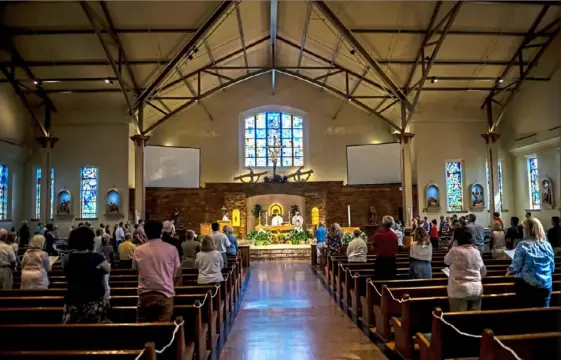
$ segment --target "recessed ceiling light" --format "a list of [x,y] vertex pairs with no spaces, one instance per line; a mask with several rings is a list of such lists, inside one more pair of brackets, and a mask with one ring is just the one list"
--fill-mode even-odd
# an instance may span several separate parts
[[437,83],[438,81],[439,80],[435,77],[434,76],[431,80],[431,83]]
[[504,81],[504,79],[500,78],[496,81],[498,81],[498,83],[503,83]]
[[38,81],[34,80],[33,83],[34,85],[38,85],[40,83]]

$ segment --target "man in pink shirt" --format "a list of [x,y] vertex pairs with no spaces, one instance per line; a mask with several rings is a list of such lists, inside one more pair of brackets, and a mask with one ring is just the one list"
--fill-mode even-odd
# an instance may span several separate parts
[[138,246],[134,254],[132,267],[138,270],[138,287],[137,322],[163,322],[170,321],[173,311],[173,298],[175,294],[174,285],[181,275],[180,259],[176,248],[169,244],[162,241],[161,237],[163,225],[160,221],[151,220],[145,223],[144,228],[148,241],[142,245]]

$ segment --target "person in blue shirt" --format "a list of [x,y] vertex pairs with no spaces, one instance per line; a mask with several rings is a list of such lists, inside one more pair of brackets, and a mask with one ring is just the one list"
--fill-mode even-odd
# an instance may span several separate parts
[[447,221],[446,221],[444,216],[440,216],[439,231],[440,232],[442,233],[444,229],[445,224],[446,226]]
[[317,250],[318,256],[320,260],[320,265],[323,269],[324,265],[325,267],[327,251],[326,243],[327,231],[326,229],[323,221],[321,221],[318,226],[318,227],[315,232],[315,234],[317,242]]
[[515,284],[516,299],[519,307],[549,307],[552,290],[552,275],[555,269],[554,254],[553,250],[550,244],[547,240],[541,223],[537,218],[530,217],[525,220],[523,224],[524,228],[524,238],[516,247],[512,263],[508,268],[507,275],[511,274],[516,277]]
[[229,240],[231,245],[227,247],[227,249],[226,253],[229,255],[237,256],[238,246],[238,239],[232,234],[234,233],[234,229],[230,226],[226,226],[225,228],[224,226],[224,231]]
[[315,233],[318,245],[320,243],[325,243],[327,234],[327,231],[323,222],[320,222],[317,229]]
[[476,224],[476,214],[468,214],[467,218],[468,222],[467,227],[470,231],[474,240],[474,246],[482,252],[484,248],[485,234],[484,228],[480,225]]

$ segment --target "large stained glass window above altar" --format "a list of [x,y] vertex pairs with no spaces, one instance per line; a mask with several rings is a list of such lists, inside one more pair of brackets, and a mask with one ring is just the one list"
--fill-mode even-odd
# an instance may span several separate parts
[[277,167],[283,167],[304,166],[303,133],[303,118],[289,114],[277,112],[262,113],[246,118],[244,124],[244,137],[245,145],[244,149],[245,163],[245,167],[272,167],[276,157]]

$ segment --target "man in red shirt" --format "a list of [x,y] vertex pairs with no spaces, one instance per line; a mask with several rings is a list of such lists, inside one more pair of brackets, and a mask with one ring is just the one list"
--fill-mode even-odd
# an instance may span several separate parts
[[383,216],[382,225],[373,236],[373,244],[375,248],[376,257],[374,278],[378,280],[394,279],[396,276],[396,253],[398,246],[398,241],[396,233],[392,229],[394,221],[393,217],[389,216]]

